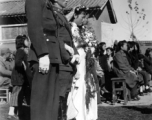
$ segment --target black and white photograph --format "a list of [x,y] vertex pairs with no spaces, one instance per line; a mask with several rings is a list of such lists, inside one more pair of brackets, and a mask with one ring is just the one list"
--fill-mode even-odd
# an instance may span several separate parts
[[0,120],[152,120],[152,6],[152,0],[0,0]]

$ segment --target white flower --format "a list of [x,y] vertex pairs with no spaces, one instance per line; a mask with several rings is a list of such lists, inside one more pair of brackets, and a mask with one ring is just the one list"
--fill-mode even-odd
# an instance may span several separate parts
[[88,37],[87,39],[86,37],[85,42],[87,42],[88,44],[89,40]]
[[77,23],[72,23],[72,29],[71,27],[72,35],[75,37],[80,37],[79,33],[79,29],[76,24]]
[[87,35],[89,37],[93,37],[92,33],[90,32],[88,32]]
[[92,45],[91,41],[90,43],[89,41],[88,46],[91,47]]

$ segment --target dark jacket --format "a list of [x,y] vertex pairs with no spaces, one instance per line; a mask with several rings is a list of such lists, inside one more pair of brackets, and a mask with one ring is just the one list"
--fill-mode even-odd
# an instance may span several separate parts
[[15,65],[13,70],[12,73],[11,81],[12,85],[23,85],[25,81],[26,79],[27,81],[26,72],[24,69],[23,62],[22,64],[23,60],[26,65],[27,63],[27,56],[23,49],[18,49],[16,53],[15,60]]
[[104,72],[109,71],[109,69],[107,61],[107,55],[102,54],[104,55],[99,56],[99,63]]
[[[75,54],[78,54],[77,50],[74,45],[71,31],[71,27],[69,23],[64,15],[62,11],[55,7],[53,7],[53,11],[54,10],[57,17],[59,29],[58,30],[59,40],[64,42],[66,44],[73,48],[75,52]],[[63,62],[63,59],[62,62],[60,65],[60,70],[67,71],[73,71],[73,70],[72,66],[68,63]],[[66,54],[68,54],[70,58],[70,56],[69,51],[68,53],[68,51],[66,51]],[[62,53],[64,51],[61,51],[61,55]]]
[[[44,55],[49,54],[50,62],[53,63],[62,63],[60,58],[69,59],[68,55],[64,52],[64,54],[61,54],[61,50],[62,51],[65,51],[63,42],[61,40],[59,43],[58,32],[58,24],[57,19],[52,9],[52,6],[50,2],[45,2],[48,0],[27,0],[26,3],[26,12],[28,23],[28,31],[29,37],[31,41],[31,48],[29,54],[29,61],[31,61],[38,62],[38,58]],[[33,6],[34,5],[36,6]]]
[[127,83],[129,87],[133,88],[135,86],[138,79],[136,75],[135,74],[130,72],[130,70],[134,70],[129,63],[126,53],[123,51],[121,50],[117,52],[114,57],[114,71],[118,77],[121,77],[126,79],[126,83]]
[[139,67],[139,63],[138,56],[137,54],[129,53],[128,52],[127,56],[129,63],[135,70]]
[[152,58],[144,57],[144,70],[152,75]]

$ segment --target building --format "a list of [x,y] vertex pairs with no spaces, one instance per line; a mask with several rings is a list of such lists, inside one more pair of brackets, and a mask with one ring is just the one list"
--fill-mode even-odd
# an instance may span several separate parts
[[[27,23],[25,11],[25,0],[1,0],[0,3],[0,47],[6,47],[6,46],[14,50],[15,48],[15,39],[17,35],[27,34]],[[85,9],[91,12],[89,12],[91,17],[89,19],[90,23],[92,23],[92,27],[94,28],[98,41],[101,41],[101,22],[103,21],[107,23],[116,23],[117,21],[116,17],[111,0],[70,0],[67,6],[67,10],[79,5],[85,6],[87,8]]]

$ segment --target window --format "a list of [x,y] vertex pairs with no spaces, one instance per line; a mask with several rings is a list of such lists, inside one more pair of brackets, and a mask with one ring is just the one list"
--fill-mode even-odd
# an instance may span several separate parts
[[1,41],[4,42],[14,42],[16,37],[19,35],[23,35],[23,34],[27,35],[27,24],[18,24],[14,25],[5,25],[1,26]]

